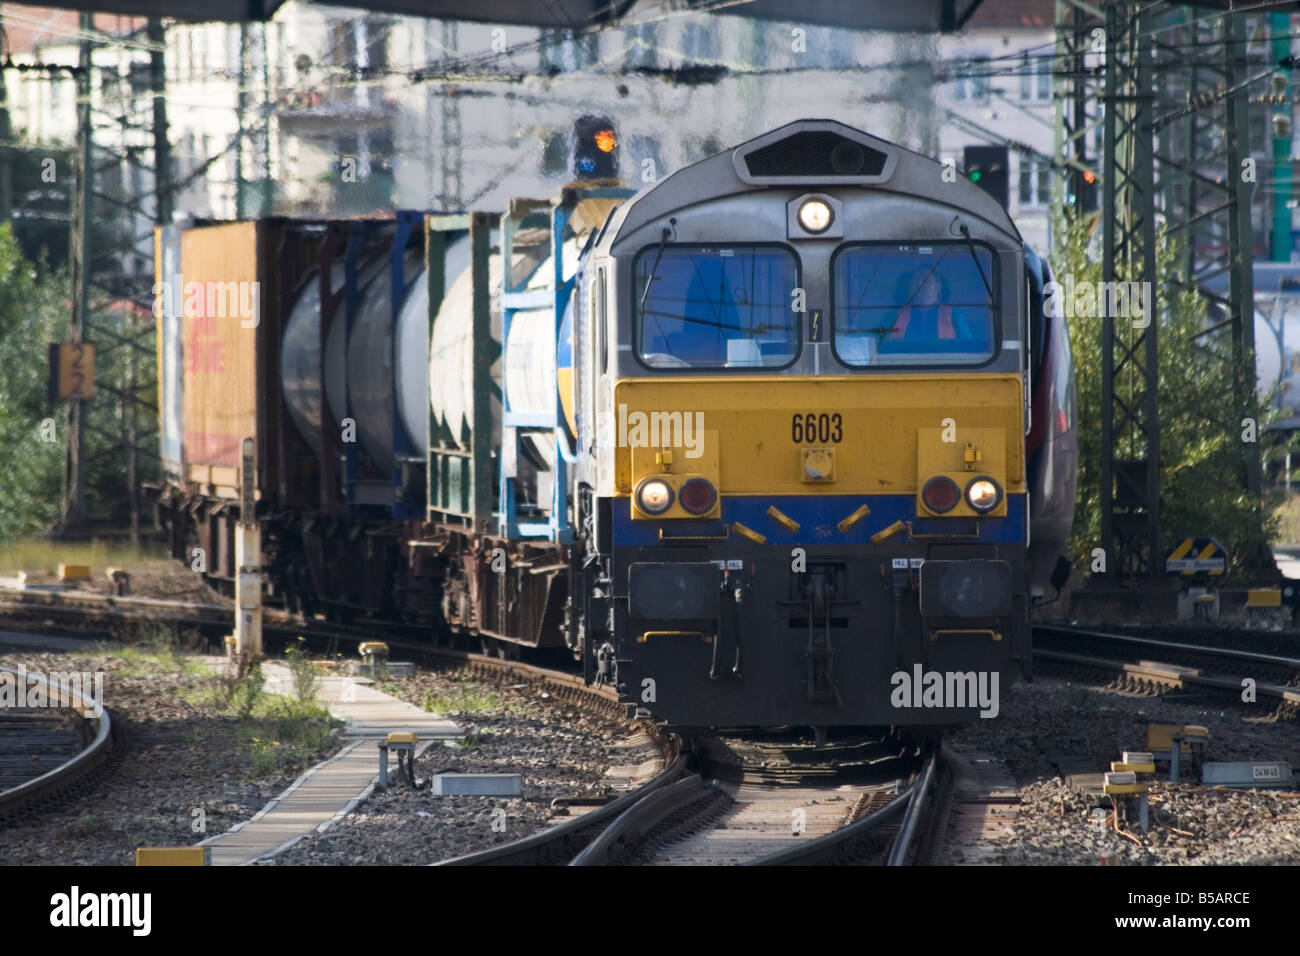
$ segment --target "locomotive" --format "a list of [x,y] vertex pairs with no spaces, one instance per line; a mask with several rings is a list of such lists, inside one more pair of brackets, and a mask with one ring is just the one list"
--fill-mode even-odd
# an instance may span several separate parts
[[[214,284],[254,280],[260,299],[256,326],[212,316],[211,296],[163,310],[159,322],[165,480],[157,503],[177,558],[207,554],[204,573],[217,582],[233,580],[238,442],[254,437],[267,596],[307,616],[397,618],[427,626],[430,636],[468,635],[502,651],[566,646],[591,681],[613,684],[628,707],[676,727],[942,725],[996,712],[999,687],[1030,668],[1030,606],[1055,577],[1072,518],[1077,445],[1071,356],[1065,322],[1042,308],[1050,273],[994,198],[936,161],[833,120],[800,120],[688,166],[635,194],[604,183],[567,186],[559,200],[514,199],[503,213],[398,214],[390,221],[266,221],[159,231],[159,273]],[[220,370],[210,358],[214,340],[229,346]]]

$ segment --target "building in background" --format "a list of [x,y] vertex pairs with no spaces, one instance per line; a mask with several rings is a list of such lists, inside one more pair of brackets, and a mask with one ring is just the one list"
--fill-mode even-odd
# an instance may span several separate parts
[[[615,117],[624,179],[641,186],[715,151],[802,116],[829,116],[962,166],[967,147],[1007,144],[1008,207],[1029,242],[1046,249],[1054,181],[1053,0],[985,0],[961,33],[938,36],[903,35],[686,13],[634,8],[624,24],[577,38],[555,31],[383,15],[290,1],[266,24],[167,23],[166,84],[177,210],[197,218],[376,214],[395,208],[445,210],[501,207],[509,196],[550,195],[571,178],[574,124],[583,114]],[[116,73],[121,82],[96,82],[97,146],[108,151],[146,147],[150,133],[107,121],[123,104],[148,52],[122,40],[140,21],[99,17],[95,26],[109,35],[95,55],[100,76]],[[68,145],[76,135],[72,80],[9,71],[13,125],[27,140]],[[77,15],[4,4],[10,47],[16,62],[76,62]],[[1257,154],[1272,163],[1270,144],[1261,139]],[[1267,224],[1262,190],[1257,211],[1260,226]],[[1101,153],[1098,135],[1088,155]]]

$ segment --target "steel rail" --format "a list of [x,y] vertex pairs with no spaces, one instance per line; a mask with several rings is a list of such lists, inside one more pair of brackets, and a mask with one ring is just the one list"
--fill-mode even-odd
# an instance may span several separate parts
[[[113,731],[110,713],[102,704],[61,683],[57,685],[61,700],[76,699],[82,710],[99,708],[99,713],[93,719],[97,721],[97,730],[94,740],[76,755],[56,768],[16,786],[0,792],[0,817],[9,815],[37,798],[49,796],[73,784],[107,759],[113,748]],[[38,680],[52,693],[50,681],[27,672],[27,680]],[[0,667],[4,671],[19,676],[20,672],[7,667]]]
[[914,786],[897,837],[892,845],[886,866],[904,866],[926,808],[930,801],[930,790],[934,782],[939,762],[938,753],[931,753],[928,757],[917,782]]
[[[1135,679],[1147,679],[1172,685],[1192,685],[1240,694],[1243,687],[1242,678],[1225,675],[1203,673],[1198,669],[1147,661],[1134,663],[1069,653],[1035,649],[1034,656],[1043,660],[1092,667],[1103,670],[1114,671]],[[1256,680],[1254,687],[1257,694],[1276,698],[1285,703],[1300,706],[1300,689]]]
[[1070,637],[1081,637],[1162,650],[1229,658],[1235,660],[1294,669],[1300,672],[1300,659],[1207,645],[1197,645],[1132,635],[1126,635],[1054,625],[1033,625],[1034,632],[1048,633]]
[[661,772],[641,786],[586,814],[509,843],[431,864],[435,866],[490,866],[553,865],[560,860],[571,860],[594,840],[590,831],[605,827],[650,794],[674,783],[686,772],[687,757],[680,753]]
[[569,866],[603,866],[612,864],[621,852],[645,838],[648,833],[675,813],[722,792],[715,784],[707,783],[697,773],[642,796],[608,825],[599,836],[569,862]]
[[913,788],[909,786],[900,791],[890,802],[852,823],[801,844],[745,863],[746,866],[771,866],[824,865],[834,863],[849,851],[850,847],[864,839],[907,806]]

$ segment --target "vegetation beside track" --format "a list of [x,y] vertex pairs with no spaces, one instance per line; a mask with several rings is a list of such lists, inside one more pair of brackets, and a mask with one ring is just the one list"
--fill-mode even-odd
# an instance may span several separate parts
[[[1235,400],[1230,333],[1199,335],[1208,325],[1204,298],[1188,290],[1168,300],[1158,291],[1159,391],[1162,532],[1165,542],[1196,534],[1214,534],[1231,553],[1228,585],[1256,579],[1249,562],[1276,533],[1275,500],[1247,495],[1244,488],[1242,415]],[[1069,317],[1078,399],[1079,452],[1078,494],[1069,552],[1077,575],[1088,576],[1094,548],[1100,547],[1101,377],[1101,319],[1094,308],[1091,315]],[[1072,275],[1074,288],[1085,282],[1097,284],[1103,278],[1092,217],[1058,222],[1051,264],[1058,283]],[[1162,230],[1157,237],[1157,276],[1177,276],[1186,254]],[[1114,435],[1114,456],[1116,460],[1142,457],[1147,449],[1134,428]],[[1250,448],[1264,449],[1269,438],[1262,428],[1273,414],[1262,402],[1252,409],[1257,443]],[[1132,342],[1142,333],[1126,319],[1116,319],[1116,337]],[[1116,382],[1116,393],[1133,400],[1128,379]]]

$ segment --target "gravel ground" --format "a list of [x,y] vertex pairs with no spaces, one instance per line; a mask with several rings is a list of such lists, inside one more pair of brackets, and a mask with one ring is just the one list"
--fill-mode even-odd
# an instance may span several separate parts
[[[44,813],[7,826],[0,824],[0,865],[132,865],[136,847],[189,845],[247,819],[283,790],[304,769],[338,749],[338,738],[330,736],[321,747],[276,746],[277,724],[272,719],[243,722],[210,703],[206,694],[214,679],[197,673],[197,659],[121,652],[116,656],[17,654],[0,656],[0,664],[13,667],[24,663],[29,671],[104,671],[104,700],[127,744],[111,770],[88,794],[72,797],[56,812]],[[202,810],[207,833],[194,831],[196,809]],[[264,748],[256,768],[253,758],[258,745]]]
[[[130,596],[147,598],[229,606],[234,606],[231,600],[219,594],[206,584],[202,576],[176,560],[166,558],[141,561],[126,569],[130,574]],[[77,583],[76,589],[106,595],[112,593],[112,583],[103,567],[92,568],[93,578]]]
[[594,715],[552,697],[536,685],[493,687],[423,672],[410,679],[382,685],[382,690],[455,719],[467,732],[463,743],[431,748],[416,764],[417,783],[438,772],[517,773],[523,776],[523,798],[433,797],[427,789],[414,791],[401,782],[387,792],[377,791],[348,817],[323,834],[313,834],[274,860],[279,865],[317,865],[426,864],[512,841],[564,820],[551,814],[551,800],[562,797],[604,795],[604,771],[616,761],[610,747],[630,735],[627,722]]
[[1021,804],[1012,835],[1000,841],[1005,863],[1096,865],[1102,855],[1113,851],[1124,865],[1251,864],[1300,864],[1300,793],[1215,790],[1189,784],[1155,783],[1152,789],[1152,828],[1143,834],[1135,818],[1123,827],[1133,840],[1096,821],[1093,810],[1110,806],[1109,798],[1083,796],[1064,784],[1044,751],[1057,751],[1092,757],[1099,773],[1121,757],[1121,750],[1143,750],[1147,723],[1199,724],[1210,728],[1209,761],[1285,759],[1300,768],[1300,729],[1295,721],[1258,718],[1191,703],[1176,703],[1046,677],[1004,689],[1001,713],[995,720],[975,720],[948,738],[959,749],[985,751],[1001,758],[1020,785]]

